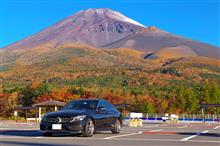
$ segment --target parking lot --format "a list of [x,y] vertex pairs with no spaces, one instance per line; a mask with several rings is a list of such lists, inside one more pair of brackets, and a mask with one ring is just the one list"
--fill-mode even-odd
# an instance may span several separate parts
[[35,146],[39,145],[44,146],[56,146],[60,145],[75,146],[149,146],[155,145],[159,146],[163,146],[167,145],[172,146],[186,145],[195,146],[220,146],[220,125],[216,123],[215,124],[201,123],[193,123],[189,124],[183,123],[176,124],[162,123],[146,123],[141,127],[128,127],[126,123],[123,127],[121,133],[117,135],[112,134],[109,132],[98,132],[92,137],[87,138],[80,135],[66,134],[56,134],[52,137],[43,137],[39,130],[37,123],[8,123],[1,123],[0,137],[1,135],[1,146]]

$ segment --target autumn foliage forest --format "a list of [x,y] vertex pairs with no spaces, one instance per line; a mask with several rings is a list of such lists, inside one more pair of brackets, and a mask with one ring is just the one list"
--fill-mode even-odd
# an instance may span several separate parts
[[[201,113],[200,103],[216,103],[220,104],[220,66],[217,60],[212,60],[205,58],[182,58],[168,62],[163,60],[154,60],[138,59],[136,52],[130,52],[126,49],[126,56],[124,53],[125,51],[105,50],[101,52],[96,50],[91,53],[81,49],[77,51],[69,49],[67,53],[59,55],[65,57],[61,58],[57,58],[55,54],[48,53],[51,57],[40,58],[38,63],[37,61],[30,64],[25,64],[17,61],[0,66],[1,72],[0,115],[2,117],[8,117],[13,116],[13,109],[17,106],[30,106],[33,104],[52,99],[67,102],[71,100],[83,98],[103,98],[108,100],[114,104],[128,104],[131,106],[126,110],[147,113],[181,113],[192,114]],[[215,113],[216,109],[211,108],[206,110],[207,113]]]

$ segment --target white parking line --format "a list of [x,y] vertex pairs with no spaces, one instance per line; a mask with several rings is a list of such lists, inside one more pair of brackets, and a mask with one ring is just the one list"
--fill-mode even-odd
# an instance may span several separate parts
[[159,126],[157,125],[153,126],[144,126],[144,128],[154,128]]
[[[159,142],[157,141],[166,142],[180,142],[182,141],[171,139],[150,139],[136,138],[138,139],[134,138],[118,138],[116,139],[110,139],[108,140],[121,141],[155,141]],[[73,137],[54,137],[56,138],[52,137],[31,137],[34,138],[40,138],[56,140],[58,139],[59,140],[74,140],[72,139],[77,140],[103,140],[103,138],[87,138],[81,137],[83,138],[75,137],[77,138]],[[187,142],[203,143],[216,143],[220,144],[220,142],[219,141],[215,141],[199,140],[192,140],[188,141],[184,141]],[[27,137],[4,137],[4,139],[27,139]]]
[[[182,142],[181,140],[169,139],[154,139],[132,138],[118,138],[116,139],[112,138],[114,139],[110,139],[108,140],[121,141],[154,141],[159,142],[157,141],[166,142]],[[54,140],[74,140],[72,139],[77,140],[103,140],[103,138],[97,138],[93,137],[89,138],[81,137],[29,137],[32,138],[38,138],[36,139],[40,138]],[[184,141],[184,142],[188,142],[192,143],[190,142],[199,143],[215,143],[220,144],[220,141],[215,141],[199,140],[192,140],[188,141]],[[15,136],[11,137],[6,136],[8,137],[2,137],[5,139],[14,139],[12,140],[19,139],[27,139],[27,137],[19,137]],[[137,132],[136,134],[138,134]]]
[[151,132],[158,132],[164,130],[162,129],[155,129],[157,130],[148,131]]
[[178,128],[186,128],[187,126],[186,124],[185,126],[177,127]]
[[0,130],[3,130],[7,129],[7,130],[12,128],[8,128],[4,127],[2,128],[0,128]]
[[181,139],[180,141],[187,141],[197,136],[198,136],[203,133],[207,133],[209,131],[207,130],[205,131],[204,131],[200,133],[198,133],[194,135]]
[[219,126],[217,126],[214,128],[212,129],[216,129],[220,128],[220,124]]
[[143,132],[141,131],[137,132],[139,133],[133,133],[120,135],[107,137],[103,139],[111,139],[115,138],[128,136],[141,134]]
[[[119,138],[117,139],[112,139],[112,140],[127,141],[154,141],[159,142],[157,141],[166,142],[180,142],[182,141],[171,139],[142,139],[136,138],[138,139],[132,138]],[[199,140],[189,140],[191,141],[186,141],[184,142],[188,142],[203,143],[220,143],[219,141],[213,141]]]

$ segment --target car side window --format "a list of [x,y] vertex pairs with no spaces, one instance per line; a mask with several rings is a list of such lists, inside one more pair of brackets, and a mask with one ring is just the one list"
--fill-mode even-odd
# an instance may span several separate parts
[[101,101],[99,105],[99,107],[102,107],[107,108],[105,104],[104,105],[104,101]]
[[106,101],[101,101],[99,105],[99,107],[104,107],[108,110],[113,110],[114,109],[113,105],[109,103]]

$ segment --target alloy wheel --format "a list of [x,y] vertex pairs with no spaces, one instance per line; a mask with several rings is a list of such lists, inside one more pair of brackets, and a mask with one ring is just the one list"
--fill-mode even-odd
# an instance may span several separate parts
[[92,120],[90,120],[88,124],[88,132],[91,136],[94,132],[94,125]]

